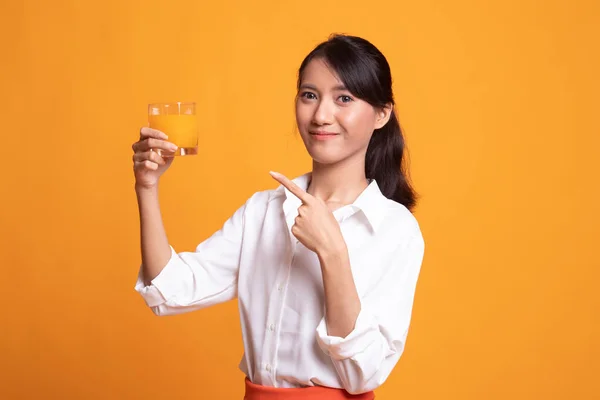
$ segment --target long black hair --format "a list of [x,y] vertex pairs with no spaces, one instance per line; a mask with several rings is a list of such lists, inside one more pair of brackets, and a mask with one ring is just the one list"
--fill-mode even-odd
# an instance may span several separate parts
[[385,57],[375,46],[365,39],[354,36],[334,34],[326,41],[315,47],[306,57],[299,68],[298,83],[298,91],[301,84],[302,73],[312,59],[323,59],[336,73],[350,93],[377,108],[382,108],[389,104],[393,105],[389,121],[381,128],[374,131],[367,149],[365,164],[365,171],[367,179],[375,179],[382,192],[386,197],[404,205],[411,211],[416,204],[417,195],[409,182],[408,169],[408,163],[405,156],[405,140],[395,111],[390,67]]

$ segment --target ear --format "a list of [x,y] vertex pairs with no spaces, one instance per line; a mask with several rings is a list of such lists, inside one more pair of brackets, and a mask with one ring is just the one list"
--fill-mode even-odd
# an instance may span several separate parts
[[381,108],[376,109],[376,116],[375,125],[374,129],[379,129],[386,125],[390,118],[393,110],[393,106],[390,102],[387,105]]

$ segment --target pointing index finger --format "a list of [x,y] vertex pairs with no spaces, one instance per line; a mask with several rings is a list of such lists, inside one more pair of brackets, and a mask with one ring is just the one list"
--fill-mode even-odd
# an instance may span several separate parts
[[283,175],[279,173],[271,171],[270,174],[274,179],[280,183],[301,200],[305,204],[310,201],[311,195],[301,188],[295,183]]

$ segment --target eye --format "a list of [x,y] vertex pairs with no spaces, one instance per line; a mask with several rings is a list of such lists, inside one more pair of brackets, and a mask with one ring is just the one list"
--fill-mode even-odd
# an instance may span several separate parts
[[316,99],[316,95],[314,93],[310,92],[304,92],[300,94],[300,97],[312,100],[312,99]]
[[347,95],[342,95],[338,97],[342,103],[348,103],[354,100],[349,96]]

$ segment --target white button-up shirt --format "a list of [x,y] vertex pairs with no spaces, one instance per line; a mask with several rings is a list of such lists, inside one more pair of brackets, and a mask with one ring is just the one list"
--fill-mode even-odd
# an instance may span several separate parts
[[[144,285],[140,270],[135,288],[155,314],[161,316],[185,313],[237,298],[239,307],[245,352],[239,366],[252,382],[263,385],[284,388],[320,385],[345,389],[352,394],[374,390],[384,382],[401,356],[406,343],[416,286],[424,253],[424,241],[417,221],[405,206],[384,197],[374,179],[352,204],[336,209],[333,214],[339,224],[348,249],[351,269],[361,304],[361,309],[352,332],[344,338],[328,335],[325,318],[325,297],[320,264],[316,254],[299,243],[291,232],[301,201],[284,187],[255,193],[224,224],[220,230],[198,245],[194,252],[177,252],[171,247],[172,254],[169,262],[148,287]],[[293,180],[306,191],[310,179],[310,172]]]

